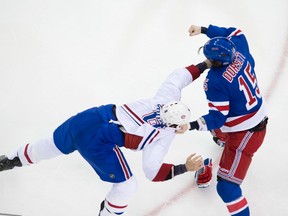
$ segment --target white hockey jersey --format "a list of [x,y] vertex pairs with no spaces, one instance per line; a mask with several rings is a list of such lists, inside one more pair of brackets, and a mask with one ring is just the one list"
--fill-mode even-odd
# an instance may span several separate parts
[[125,147],[136,151],[143,150],[143,168],[147,178],[153,181],[163,181],[167,174],[171,169],[172,165],[163,163],[164,158],[168,151],[172,141],[175,136],[175,128],[166,127],[160,117],[160,107],[165,104],[174,101],[181,101],[181,90],[197,78],[199,77],[200,73],[199,69],[196,66],[192,65],[186,68],[181,68],[174,71],[169,75],[159,88],[154,97],[147,99],[140,100],[122,105],[116,107],[116,115],[118,120],[125,130]]

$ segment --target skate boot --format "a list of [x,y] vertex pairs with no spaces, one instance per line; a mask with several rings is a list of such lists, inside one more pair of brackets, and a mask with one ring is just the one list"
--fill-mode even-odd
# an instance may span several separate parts
[[100,209],[99,214],[98,216],[100,216],[101,212],[104,208],[104,200],[103,200],[100,205]]
[[20,157],[16,157],[11,160],[6,157],[5,155],[1,155],[0,158],[0,172],[3,171],[13,169],[15,166],[20,167],[22,166],[22,164],[19,158]]

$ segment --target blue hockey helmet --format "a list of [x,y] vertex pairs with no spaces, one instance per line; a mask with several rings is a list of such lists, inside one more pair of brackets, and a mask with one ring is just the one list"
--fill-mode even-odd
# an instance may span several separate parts
[[206,42],[206,43],[203,48],[203,51],[206,58],[212,61],[216,61],[221,63],[222,66],[227,65],[231,63],[234,59],[235,57],[236,49],[234,43],[227,38],[225,37],[215,37]]

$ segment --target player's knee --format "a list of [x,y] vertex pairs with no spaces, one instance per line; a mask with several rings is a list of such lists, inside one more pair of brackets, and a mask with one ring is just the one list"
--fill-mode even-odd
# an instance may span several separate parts
[[218,194],[222,199],[225,203],[230,202],[242,196],[242,191],[240,187],[240,185],[224,180],[218,180],[217,187],[217,192]]

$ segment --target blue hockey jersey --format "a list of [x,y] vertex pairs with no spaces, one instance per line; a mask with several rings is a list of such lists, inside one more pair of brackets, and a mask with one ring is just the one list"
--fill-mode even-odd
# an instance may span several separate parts
[[224,132],[231,132],[247,130],[255,126],[267,115],[265,103],[261,95],[257,81],[256,75],[254,70],[255,62],[249,50],[249,46],[245,36],[240,29],[237,29],[233,27],[226,28],[209,25],[206,34],[209,38],[217,37],[220,36],[229,38],[236,45],[236,56],[234,60],[230,65],[218,68],[212,67],[209,71],[204,82],[204,88],[208,102],[209,109],[209,113],[198,119],[198,122],[200,126],[199,130],[210,130],[219,128]]

